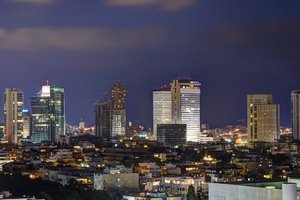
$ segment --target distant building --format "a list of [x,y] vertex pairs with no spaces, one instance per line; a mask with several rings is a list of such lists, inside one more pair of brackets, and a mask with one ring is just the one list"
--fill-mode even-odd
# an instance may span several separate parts
[[299,140],[300,140],[300,90],[294,90],[296,91],[292,91],[291,96],[291,102],[292,110],[291,108],[292,114],[292,128],[293,138]]
[[31,134],[32,126],[32,121],[31,112],[30,114],[29,110],[25,109],[23,111],[23,136],[21,137],[25,138],[29,138]]
[[5,92],[4,93],[4,110],[5,130],[5,138],[8,142],[13,143],[18,143],[18,138],[22,137],[23,131],[23,115],[22,111],[24,106],[24,95],[22,91],[16,88],[6,88]]
[[248,135],[248,141],[251,142],[274,142],[278,139],[280,130],[279,104],[273,104],[273,98],[271,94],[251,94],[253,95],[248,95],[247,100]]
[[111,127],[110,122],[111,124],[110,115],[110,102],[108,102],[107,100],[103,102],[96,102],[95,107],[95,135],[98,137],[102,137],[104,140],[109,141],[111,140]]
[[47,97],[37,96],[39,97],[32,97],[31,100],[32,120],[32,132],[31,139],[35,142],[47,141],[52,139],[51,130],[51,126],[50,115],[51,117],[50,110],[50,99],[51,98]]
[[201,84],[198,81],[186,79],[176,79],[171,83],[172,103],[172,119],[173,123],[178,124],[186,124],[187,134],[187,141],[195,142],[199,142],[200,132],[200,88]]
[[96,102],[95,109],[95,129],[96,136],[101,137],[105,140],[109,141],[113,139],[125,136],[126,128],[126,98],[125,100],[126,92],[125,85],[119,81],[114,83],[114,84],[111,90],[111,97],[110,102],[107,97],[106,100],[102,102]]
[[79,123],[79,129],[82,130],[85,128],[85,123],[82,118]]
[[186,124],[158,124],[157,127],[157,140],[167,146],[173,146],[186,144]]
[[111,130],[112,138],[115,138],[125,136],[126,124],[126,102],[125,98],[126,94],[126,89],[124,84],[119,81],[118,81],[116,82],[115,82],[111,90],[111,108],[110,115],[111,121],[110,126],[111,124]]
[[64,90],[63,88],[51,87],[48,85],[42,87],[42,91],[35,97],[31,97],[32,121],[32,135],[31,137],[34,142],[49,141],[56,142],[60,135],[65,135],[65,103]]
[[155,138],[157,138],[157,125],[160,124],[171,124],[172,122],[172,98],[171,91],[170,87],[163,87],[159,89],[153,91],[153,133]]
[[118,173],[114,174],[94,174],[94,189],[97,190],[103,190],[111,192],[112,191],[122,190],[131,191],[139,191],[139,174],[137,173]]
[[189,186],[191,185],[194,187],[195,191],[195,193],[199,193],[197,192],[201,190],[199,189],[204,189],[203,185],[204,179],[203,177],[195,177],[197,178],[191,177],[162,177],[162,181],[161,186],[166,193],[175,195],[180,196],[185,199],[186,195],[187,195]]
[[5,123],[0,123],[0,139],[2,140],[4,138],[5,130]]

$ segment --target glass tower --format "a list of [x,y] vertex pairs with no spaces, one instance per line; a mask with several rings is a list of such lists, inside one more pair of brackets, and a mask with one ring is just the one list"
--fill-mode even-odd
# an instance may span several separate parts
[[65,102],[64,89],[62,88],[53,87],[53,88],[48,85],[43,86],[41,91],[37,97],[31,97],[32,121],[32,133],[31,137],[34,142],[49,141],[56,142],[59,136],[65,135]]

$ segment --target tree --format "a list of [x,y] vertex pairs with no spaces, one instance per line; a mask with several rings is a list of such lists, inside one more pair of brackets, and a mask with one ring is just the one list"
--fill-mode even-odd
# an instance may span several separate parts
[[45,192],[41,192],[36,196],[38,200],[39,199],[43,199],[48,200],[52,200],[51,196],[47,193]]
[[188,188],[188,192],[186,198],[187,196],[187,200],[197,200],[196,193],[195,195],[195,190],[193,186],[194,185],[190,185]]

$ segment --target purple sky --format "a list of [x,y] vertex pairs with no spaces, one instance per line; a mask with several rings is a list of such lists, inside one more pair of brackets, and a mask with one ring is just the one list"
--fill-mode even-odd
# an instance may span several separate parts
[[[137,120],[148,125],[152,124],[152,89],[170,82],[175,77],[189,77],[199,80],[202,84],[201,116],[202,122],[217,126],[237,123],[237,120],[246,118],[246,93],[273,93],[275,101],[281,104],[281,120],[283,125],[290,125],[290,90],[300,88],[300,0],[294,0],[254,0],[250,1],[232,0],[74,0],[0,0],[0,90],[4,91],[4,87],[18,87],[24,91],[27,105],[31,96],[38,92],[45,80],[65,88],[66,94],[67,123],[76,124],[82,116],[87,122],[94,123],[94,100],[103,98],[103,93],[110,89],[115,80],[122,80],[128,88],[127,107],[128,120]],[[0,103],[3,106],[3,97]]]

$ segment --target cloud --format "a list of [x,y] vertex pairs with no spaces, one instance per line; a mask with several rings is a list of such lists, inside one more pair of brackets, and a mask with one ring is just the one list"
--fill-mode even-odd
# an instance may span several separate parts
[[111,6],[121,6],[126,7],[124,6],[139,7],[157,7],[162,10],[167,11],[176,11],[192,6],[195,2],[195,0],[104,0],[106,5]]
[[229,24],[222,25],[212,29],[201,32],[198,36],[199,40],[202,44],[206,44],[209,47],[226,51],[233,51],[237,53],[246,52],[250,52],[255,54],[259,54],[263,56],[270,55],[275,56],[289,55],[291,56],[300,53],[300,40],[299,36],[300,32],[300,21],[290,21],[268,21],[246,26],[245,24],[244,26],[235,24],[227,25]]
[[88,50],[93,49],[112,50],[133,48],[140,47],[147,47],[159,45],[166,43],[170,37],[168,30],[160,27],[150,27],[131,29],[126,29],[122,30],[106,28],[86,28],[82,27],[62,28],[55,28],[43,27],[41,28],[22,28],[11,30],[0,29],[0,49],[25,50],[36,50],[54,48],[70,50]]
[[54,0],[6,0],[6,1],[14,3],[26,3],[30,4],[43,5],[48,5],[54,3]]

